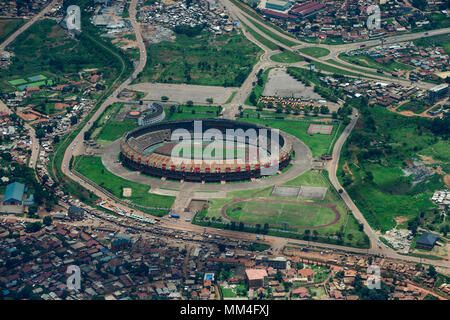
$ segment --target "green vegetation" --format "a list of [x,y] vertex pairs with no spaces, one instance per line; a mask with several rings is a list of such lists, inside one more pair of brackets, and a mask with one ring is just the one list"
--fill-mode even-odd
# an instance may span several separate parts
[[264,33],[272,39],[289,47],[290,47],[300,44],[297,42],[295,42],[287,39],[273,32],[267,28],[262,24],[247,16],[247,19],[258,29]]
[[268,75],[271,68],[269,68],[264,71],[260,69],[257,75],[258,80],[257,81],[251,92],[247,98],[245,102],[247,105],[251,105],[256,106],[261,95],[264,90],[265,85],[267,81]]
[[[315,61],[311,63],[314,64],[316,69],[326,72],[332,73],[333,74],[346,76],[361,77],[359,74],[341,69],[337,67],[335,67],[322,63]],[[308,67],[310,66],[309,64]]]
[[[408,227],[415,232],[420,221],[415,220],[422,216],[434,213],[436,206],[429,200],[434,191],[445,187],[442,176],[436,173],[427,177],[421,177],[420,173],[416,178],[412,175],[406,176],[402,170],[415,159],[420,159],[421,154],[426,154],[447,161],[447,165],[442,164],[443,170],[448,170],[448,143],[444,142],[448,134],[448,119],[431,121],[423,118],[406,117],[393,113],[378,106],[371,108],[367,107],[367,101],[363,99],[352,99],[345,103],[357,107],[360,111],[361,115],[356,126],[344,147],[342,152],[338,174],[342,184],[373,228],[385,231],[396,226],[395,218],[402,217],[408,219]],[[426,228],[438,230],[443,227],[441,217],[434,215],[434,221],[426,224]]]
[[[74,169],[90,180],[108,191],[116,197],[123,200],[129,200],[135,204],[146,207],[163,208],[170,208],[176,197],[157,195],[149,193],[150,188],[149,186],[129,181],[113,174],[106,169],[103,165],[100,157],[84,156],[75,158],[75,162]],[[139,209],[141,210],[154,215],[160,216],[166,214],[168,210],[144,209]],[[123,197],[123,188],[132,188],[132,195],[129,197]]]
[[443,48],[446,52],[448,54],[450,54],[450,34],[443,34],[445,35],[440,35],[429,37],[424,37],[419,39],[413,40],[414,44],[419,47],[424,48],[428,48],[434,46],[439,46]]
[[374,59],[367,55],[360,55],[348,56],[344,53],[339,54],[339,58],[347,62],[361,66],[376,69],[380,69],[386,72],[391,73],[395,71],[395,69],[400,70],[413,70],[413,67],[393,60],[387,62],[379,63]]
[[264,37],[257,32],[249,26],[243,22],[241,20],[241,22],[249,33],[259,42],[264,45],[268,48],[272,50],[276,50],[278,49],[278,45]]
[[0,19],[0,43],[1,43],[7,39],[7,38],[24,24],[24,20],[22,19],[2,19],[4,18]]
[[[293,135],[303,141],[311,150],[313,157],[319,157],[323,154],[328,152],[332,143],[338,127],[338,125],[334,124],[333,130],[330,135],[315,134],[311,135],[307,133],[310,124],[318,123],[325,124],[318,121],[299,120],[274,119],[278,115],[272,111],[273,119],[265,118],[250,117],[255,114],[251,112],[249,117],[247,117],[247,109],[246,109],[241,120],[243,121],[255,123],[279,129]],[[269,110],[266,114],[270,114]],[[336,135],[339,136],[340,132]]]
[[30,75],[41,73],[52,78],[58,78],[67,73],[77,73],[86,68],[99,68],[103,74],[103,78],[110,82],[113,76],[118,74],[121,67],[121,62],[116,59],[111,59],[106,47],[98,45],[95,31],[89,32],[88,30],[93,26],[87,28],[86,32],[81,33],[78,40],[74,40],[68,36],[66,31],[59,26],[55,21],[46,19],[38,21],[22,34],[10,45],[15,55],[13,59],[13,63],[7,70],[0,70],[0,77],[4,79],[14,77],[25,78]]
[[319,47],[306,47],[298,50],[298,51],[310,56],[317,58],[319,58],[327,55],[331,52],[328,49]]
[[184,34],[177,34],[176,41],[172,42],[167,41],[156,44],[151,44],[147,50],[148,58],[146,67],[136,81],[141,82],[151,81],[173,83],[186,83],[190,84],[223,86],[228,87],[241,85],[251,71],[261,52],[259,48],[236,32],[231,35],[213,37],[206,32],[202,32],[200,35],[191,37]]
[[337,102],[339,98],[343,99],[344,95],[339,89],[335,88],[331,88],[325,83],[318,78],[324,74],[319,73],[321,72],[312,71],[300,68],[292,67],[288,67],[286,70],[288,74],[305,84],[307,86],[314,84],[314,91],[324,98],[333,102]]
[[278,54],[273,55],[269,58],[272,60],[276,62],[287,63],[293,63],[305,60],[303,58],[303,57],[290,51],[285,51]]
[[291,226],[317,226],[326,224],[332,222],[335,216],[331,209],[319,206],[296,203],[289,203],[261,201],[246,201],[244,202],[238,202],[227,208],[227,216],[233,219],[245,222],[246,223],[258,223],[262,224],[266,223],[282,225],[283,223],[287,223]]
[[[284,212],[279,212],[281,207],[280,203],[272,203],[268,200],[285,200],[304,201],[308,199],[271,196],[273,187],[267,187],[258,189],[229,192],[225,199],[210,199],[210,208],[202,211],[195,216],[194,223],[202,225],[238,230],[242,231],[296,238],[329,243],[342,244],[359,247],[367,247],[369,241],[356,220],[346,209],[344,204],[339,198],[338,193],[331,189],[327,191],[324,200],[314,200],[314,202],[335,205],[341,217],[337,223],[329,226],[312,230],[300,228],[295,228],[294,223],[304,223],[310,225],[329,219],[329,212],[320,212],[320,216],[312,217],[307,208],[295,204],[291,206],[283,204]],[[317,172],[310,171],[284,184],[296,187],[307,185],[325,187],[329,187],[329,183],[323,175]],[[266,199],[266,202],[249,201],[248,205],[241,201],[230,206],[226,213],[234,216],[242,222],[230,222],[222,217],[221,212],[222,207],[234,199],[255,199],[253,198]],[[288,222],[287,230],[285,232],[283,227],[269,227],[268,223],[281,223]],[[262,207],[258,204],[268,204],[272,210]],[[257,224],[250,226],[244,223],[244,222],[252,222]],[[308,204],[307,206],[319,213],[317,207],[313,208]],[[302,211],[302,216],[298,214],[298,209]],[[262,215],[261,210],[267,214]]]
[[193,106],[182,105],[178,106],[174,106],[167,111],[166,109],[166,116],[165,120],[170,121],[168,120],[190,119],[213,118],[217,117],[221,114],[222,107],[212,106]]
[[411,111],[415,113],[415,114],[419,114],[423,112],[429,108],[431,106],[419,100],[411,100],[403,104],[398,108],[397,107],[396,111]]

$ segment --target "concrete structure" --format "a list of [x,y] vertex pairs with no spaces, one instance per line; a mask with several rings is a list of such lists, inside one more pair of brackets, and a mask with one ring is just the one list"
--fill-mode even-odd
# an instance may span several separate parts
[[138,123],[140,126],[144,126],[149,125],[160,122],[165,118],[165,113],[163,108],[160,104],[156,103],[149,103],[148,106],[148,110],[141,113],[142,114],[138,119]]
[[429,90],[429,100],[433,102],[442,99],[446,97],[448,93],[448,89],[449,85],[447,84],[441,84],[434,87]]
[[268,0],[266,3],[265,7],[268,9],[271,9],[280,11],[284,11],[291,7],[292,6],[292,2],[288,1],[276,0]]
[[[293,151],[292,141],[281,131],[277,137],[273,136],[273,132],[267,128],[258,125],[223,119],[209,119],[196,122],[192,120],[174,121],[161,123],[138,128],[127,134],[120,143],[121,159],[125,166],[153,176],[183,181],[198,182],[218,182],[250,180],[262,177],[268,170],[280,171],[289,164]],[[193,142],[189,139],[197,139],[195,135],[200,134],[197,130],[201,130],[201,134],[214,131],[221,133],[223,138],[222,146],[217,149],[223,152],[223,156],[217,157],[208,155],[203,147],[209,146],[216,137],[208,139],[204,137],[200,137],[198,149],[192,148]],[[232,156],[226,158],[226,145],[233,145]],[[242,135],[235,131],[233,136],[225,133],[232,129],[243,129]],[[267,143],[265,144],[259,135],[262,130],[267,133]],[[172,134],[176,129],[179,134],[183,130],[182,139],[178,138],[174,139]],[[255,141],[248,136],[248,132],[255,132]],[[255,159],[250,159],[251,152],[256,149]],[[191,149],[198,154],[191,157]],[[272,150],[279,152],[272,156]],[[197,129],[196,124],[202,127]],[[266,152],[266,156],[260,155]],[[273,137],[278,138],[272,141]],[[185,150],[189,155],[184,154]]]
[[266,270],[264,269],[246,269],[245,271],[247,283],[248,283],[249,288],[258,288],[265,287],[267,284],[267,279],[268,275]]

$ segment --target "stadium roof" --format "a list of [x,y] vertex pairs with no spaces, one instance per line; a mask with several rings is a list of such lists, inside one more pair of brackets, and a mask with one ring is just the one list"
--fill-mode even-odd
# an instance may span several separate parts
[[4,202],[11,201],[15,201],[22,202],[25,186],[24,184],[18,182],[14,182],[7,185],[4,200]]

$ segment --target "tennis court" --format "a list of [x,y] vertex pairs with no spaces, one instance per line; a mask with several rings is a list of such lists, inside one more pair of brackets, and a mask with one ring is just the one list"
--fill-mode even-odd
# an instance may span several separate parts
[[328,135],[332,133],[333,127],[333,125],[327,125],[311,124],[308,129],[307,133],[310,134],[324,134]]

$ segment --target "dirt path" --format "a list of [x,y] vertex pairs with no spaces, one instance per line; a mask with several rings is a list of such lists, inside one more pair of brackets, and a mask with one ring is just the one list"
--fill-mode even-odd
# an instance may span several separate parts
[[[288,200],[271,200],[259,198],[248,198],[244,199],[236,198],[230,202],[224,205],[221,209],[221,213],[222,217],[230,221],[237,223],[243,222],[243,223],[252,225],[256,225],[259,223],[245,222],[230,218],[226,213],[227,208],[236,203],[240,202],[255,201],[261,202],[284,203],[300,204],[309,205],[315,205],[328,208],[333,211],[335,215],[334,220],[326,224],[317,226],[310,226],[288,225],[291,227],[305,229],[317,229],[325,227],[330,226],[336,223],[340,220],[341,216],[337,209],[336,205],[332,204],[317,203],[309,202],[303,202]],[[274,227],[284,227],[283,225],[277,224],[269,224],[269,226]]]

